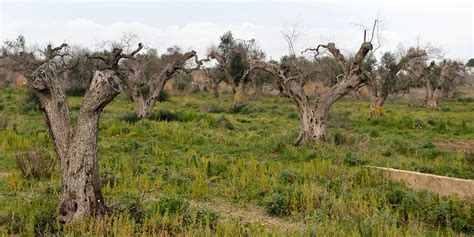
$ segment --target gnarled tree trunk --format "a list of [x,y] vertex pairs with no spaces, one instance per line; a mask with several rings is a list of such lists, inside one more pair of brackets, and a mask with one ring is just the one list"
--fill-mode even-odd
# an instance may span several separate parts
[[438,95],[437,97],[438,92],[429,81],[425,83],[426,96],[425,99],[425,107],[433,109],[438,108]]
[[33,89],[38,98],[57,153],[60,165],[62,181],[63,196],[59,206],[59,218],[63,223],[78,220],[88,215],[105,213],[105,203],[101,191],[98,169],[98,159],[97,154],[98,144],[98,130],[100,114],[106,105],[110,103],[121,90],[119,84],[115,79],[112,71],[96,71],[93,78],[89,89],[84,97],[79,114],[76,129],[72,127],[67,101],[55,72],[50,63],[44,63],[33,74]]
[[234,91],[233,104],[236,105],[241,104],[245,101],[246,97],[246,87],[248,83],[251,70],[247,69],[244,73],[239,81],[239,82]]
[[294,144],[299,145],[309,141],[313,141],[326,140],[327,136],[327,122],[329,112],[334,103],[347,94],[362,86],[367,82],[368,78],[364,76],[363,70],[360,66],[366,55],[373,47],[370,42],[364,42],[353,60],[346,60],[333,43],[318,46],[315,50],[318,51],[320,47],[327,48],[344,71],[342,78],[339,82],[317,97],[312,105],[309,102],[309,97],[305,94],[300,76],[290,75],[288,70],[277,65],[257,60],[251,61],[251,68],[266,71],[273,75],[276,79],[283,93],[295,102],[299,113],[300,123],[300,133]]
[[[169,81],[177,72],[182,71],[189,73],[192,71],[199,69],[203,62],[209,59],[198,60],[196,51],[190,51],[178,57],[174,60],[166,65],[162,70],[153,74],[149,80],[144,80],[144,65],[130,58],[124,62],[121,72],[118,74],[120,82],[125,87],[127,91],[130,91],[134,102],[136,114],[140,118],[144,118],[146,119],[151,117],[153,108],[167,81]],[[197,65],[195,68],[189,69],[184,68],[186,62],[192,58],[194,58]],[[148,95],[143,95],[139,88],[144,84],[149,87],[149,91]]]
[[307,106],[304,107],[299,107],[298,109],[300,120],[300,132],[297,138],[294,143],[295,145],[299,145],[309,141],[322,140],[326,140],[327,136],[326,127],[327,121],[328,115],[327,117],[326,109],[314,108]]

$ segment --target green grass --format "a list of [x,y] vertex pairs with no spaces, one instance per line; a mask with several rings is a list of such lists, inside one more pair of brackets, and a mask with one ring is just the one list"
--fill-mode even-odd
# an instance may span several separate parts
[[[473,140],[474,134],[474,103],[462,100],[442,101],[443,109],[435,111],[423,109],[420,101],[391,100],[387,104],[385,117],[369,120],[369,101],[347,98],[336,104],[331,113],[329,132],[330,141],[295,147],[291,145],[298,133],[299,123],[294,105],[287,98],[267,97],[252,101],[240,108],[232,108],[230,94],[218,100],[207,94],[195,94],[191,96],[173,96],[168,101],[156,104],[154,120],[136,121],[133,117],[133,104],[122,94],[106,107],[101,119],[99,141],[99,163],[105,197],[111,213],[101,218],[91,218],[79,223],[61,225],[52,219],[61,195],[60,177],[57,171],[48,179],[27,179],[21,176],[15,165],[15,154],[40,147],[55,154],[43,117],[34,103],[28,102],[26,90],[0,89],[0,121],[7,121],[6,129],[0,129],[0,173],[5,174],[0,177],[0,233],[26,235],[45,232],[59,234],[111,234],[120,235],[164,233],[172,234],[233,236],[238,235],[364,235],[450,235],[457,232],[474,234],[473,204],[454,197],[442,197],[423,191],[412,191],[403,185],[391,182],[367,169],[364,165],[374,165],[405,169],[469,179],[474,179],[474,161],[472,153],[444,150],[435,146],[436,142]],[[225,218],[211,207],[217,198],[237,206],[260,206],[270,215],[282,220],[300,223],[303,227],[284,230],[278,226],[264,227],[260,224]],[[70,97],[69,102],[73,119],[77,119],[81,97]]]

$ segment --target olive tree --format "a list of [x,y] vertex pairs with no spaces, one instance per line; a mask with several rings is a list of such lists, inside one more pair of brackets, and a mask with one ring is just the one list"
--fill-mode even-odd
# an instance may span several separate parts
[[[158,56],[155,50],[149,50],[146,54],[124,60],[123,64],[119,66],[119,70],[118,77],[121,83],[130,95],[135,105],[135,112],[139,118],[150,118],[154,106],[167,81],[169,81],[177,73],[181,72],[190,73],[195,70],[198,70],[203,63],[209,59],[199,60],[197,54],[194,50],[185,53],[181,53],[181,49],[175,47],[168,49],[166,54]],[[190,59],[194,59],[195,66],[191,68],[187,67]]]
[[218,48],[211,48],[208,57],[214,59],[218,62],[218,68],[225,74],[226,80],[233,88],[234,96],[234,103],[241,103],[245,98],[247,85],[251,80],[251,68],[249,64],[250,60],[261,60],[265,58],[265,53],[260,48],[255,39],[245,41],[243,40],[235,40],[231,32],[229,31],[220,37],[220,42]]
[[439,108],[438,100],[443,94],[443,90],[452,82],[457,78],[461,76],[465,69],[463,64],[453,60],[445,59],[438,64],[433,60],[426,69],[429,70],[427,74],[420,77],[421,80],[424,84],[426,92],[425,103],[425,107],[430,108]]
[[[77,121],[77,125],[73,128],[69,107],[58,74],[59,68],[53,62],[54,58],[61,56],[61,50],[68,45],[64,44],[55,48],[48,46],[46,57],[32,74],[32,88],[37,97],[52,139],[59,160],[63,194],[59,206],[59,213],[58,217],[61,222],[69,222],[79,220],[88,215],[99,215],[105,213],[105,202],[102,195],[98,169],[98,132],[100,115],[104,108],[119,94],[121,89],[117,80],[116,73],[112,70],[95,71],[92,77],[91,84],[82,101]],[[122,55],[115,58],[115,62],[107,61],[111,65],[117,64],[119,60],[128,55]]]
[[437,63],[434,59],[428,64],[428,60],[435,57],[431,55],[438,55],[441,49],[428,46],[423,49],[427,53],[422,57],[418,57],[414,59],[409,63],[408,70],[413,78],[422,84],[425,89],[426,93],[424,102],[424,106],[432,109],[439,108],[439,99],[443,94],[445,90],[453,86],[453,81],[464,76],[467,70],[463,63],[454,60],[444,59]]
[[367,41],[364,36],[364,41],[357,52],[353,57],[345,57],[337,47],[335,43],[322,44],[313,49],[308,49],[304,51],[312,51],[316,52],[316,59],[320,54],[323,48],[332,56],[342,72],[338,77],[338,82],[325,91],[317,95],[315,99],[311,99],[306,95],[303,87],[304,83],[305,73],[310,73],[300,70],[296,64],[282,64],[278,65],[258,60],[251,61],[251,68],[258,69],[271,73],[278,82],[284,94],[295,102],[299,114],[300,122],[300,132],[298,137],[295,142],[295,146],[309,141],[320,140],[325,140],[327,136],[326,128],[329,112],[335,102],[347,94],[366,84],[369,78],[366,72],[362,66],[363,61],[369,52],[373,49],[372,40]]
[[[381,58],[381,62],[378,66],[370,65],[366,66],[370,73],[371,79],[367,85],[371,101],[371,113],[377,115],[383,115],[383,106],[390,93],[393,94],[408,90],[413,84],[413,82],[410,78],[400,74],[401,71],[406,70],[409,62],[414,59],[426,56],[426,53],[422,50],[418,50],[411,48],[406,52],[400,52],[398,57],[396,54],[389,52],[384,53]],[[368,64],[375,64],[375,60],[369,60]]]

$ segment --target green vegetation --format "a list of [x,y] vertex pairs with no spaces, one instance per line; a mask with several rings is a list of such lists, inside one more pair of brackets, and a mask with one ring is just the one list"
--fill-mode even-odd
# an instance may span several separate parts
[[[443,110],[428,110],[422,107],[422,101],[388,100],[385,116],[368,121],[370,109],[368,100],[348,98],[336,104],[331,113],[329,133],[331,141],[295,147],[291,145],[298,133],[299,123],[293,104],[284,97],[265,97],[234,108],[230,94],[218,100],[208,94],[198,93],[188,96],[171,97],[155,106],[153,119],[138,121],[133,116],[133,104],[122,94],[106,108],[101,119],[99,141],[100,174],[106,201],[110,210],[105,217],[87,219],[82,222],[62,225],[53,219],[62,192],[58,170],[49,175],[32,175],[25,177],[17,167],[16,160],[19,155],[31,151],[41,151],[45,154],[54,155],[54,149],[41,113],[26,91],[6,88],[0,91],[0,233],[29,235],[49,233],[61,235],[117,235],[124,236],[159,233],[229,236],[242,235],[345,235],[381,236],[450,235],[459,232],[474,234],[474,205],[455,196],[443,197],[424,191],[413,191],[401,184],[391,182],[364,166],[373,165],[405,169],[469,179],[474,179],[474,155],[468,152],[442,149],[438,143],[472,140],[474,132],[474,104],[469,100],[443,100]],[[259,206],[266,214],[284,222],[299,223],[296,227],[285,228],[278,225],[263,225],[230,218],[216,211],[217,199],[241,208]],[[81,97],[69,97],[73,120],[77,119]]]

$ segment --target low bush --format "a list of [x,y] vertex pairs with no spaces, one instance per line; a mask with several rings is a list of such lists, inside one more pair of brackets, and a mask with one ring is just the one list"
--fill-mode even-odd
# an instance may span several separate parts
[[21,111],[24,114],[28,114],[32,112],[39,111],[39,103],[38,99],[34,93],[30,90],[28,90],[27,95],[20,105]]
[[215,104],[210,104],[202,107],[201,109],[203,112],[212,113],[227,113],[229,111],[229,107],[223,105]]
[[159,94],[158,98],[156,99],[160,102],[164,102],[169,100],[170,96],[170,94],[166,91],[162,90]]
[[303,206],[303,199],[302,192],[294,187],[276,187],[270,195],[268,195],[264,198],[264,202],[265,208],[268,214],[278,216],[287,216],[302,210]]
[[213,121],[212,120],[210,124],[212,127],[221,128],[222,128],[230,130],[234,130],[234,125],[232,123],[226,116],[222,115],[217,120]]
[[300,173],[298,170],[292,169],[285,169],[280,172],[279,177],[280,182],[284,183],[285,184],[289,184],[297,182],[301,177],[300,178]]
[[49,178],[54,171],[57,163],[56,158],[49,155],[49,153],[40,149],[35,149],[37,150],[33,150],[25,152],[17,153],[15,157],[16,159],[16,164],[22,175],[27,178]]

